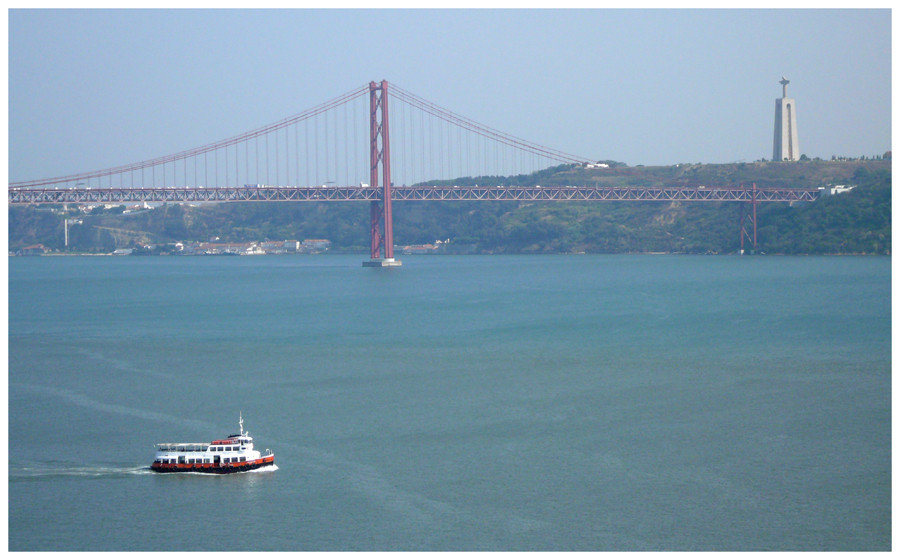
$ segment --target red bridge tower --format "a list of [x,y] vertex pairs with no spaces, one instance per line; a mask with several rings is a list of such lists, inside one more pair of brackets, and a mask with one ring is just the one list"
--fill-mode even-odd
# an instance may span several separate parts
[[400,266],[401,262],[394,259],[393,247],[390,158],[388,95],[388,81],[383,81],[379,84],[373,81],[369,83],[370,101],[370,186],[376,189],[379,185],[379,163],[381,164],[382,178],[381,201],[373,200],[370,207],[371,251],[370,260],[364,262],[363,266],[383,267]]

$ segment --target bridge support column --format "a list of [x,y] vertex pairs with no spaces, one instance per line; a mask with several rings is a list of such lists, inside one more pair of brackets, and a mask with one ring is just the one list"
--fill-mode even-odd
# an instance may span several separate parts
[[394,259],[393,248],[390,160],[388,97],[388,81],[383,81],[379,84],[373,81],[369,83],[370,99],[370,185],[376,189],[379,184],[379,164],[381,165],[382,185],[381,192],[381,202],[373,200],[370,207],[370,225],[371,245],[370,260],[364,262],[362,266],[385,267],[399,266],[403,263]]
[[[745,239],[752,245],[751,254],[757,253],[757,208],[758,204],[757,197],[757,188],[754,182],[750,203],[740,202],[740,255],[745,254]],[[748,229],[752,226],[752,230]]]

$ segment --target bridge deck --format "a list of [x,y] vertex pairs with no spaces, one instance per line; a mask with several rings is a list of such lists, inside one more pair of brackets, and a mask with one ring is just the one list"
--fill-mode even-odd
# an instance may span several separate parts
[[[480,200],[503,201],[694,201],[739,202],[794,202],[817,200],[820,189],[800,188],[698,187],[677,187],[539,186],[396,186],[391,188],[392,200],[429,201],[476,201]],[[245,186],[216,188],[194,187],[140,188],[9,188],[7,201],[11,204],[54,204],[69,203],[98,204],[150,202],[183,202],[206,203],[238,202],[331,201],[370,201],[382,199],[382,189],[364,186],[281,187],[266,186]]]

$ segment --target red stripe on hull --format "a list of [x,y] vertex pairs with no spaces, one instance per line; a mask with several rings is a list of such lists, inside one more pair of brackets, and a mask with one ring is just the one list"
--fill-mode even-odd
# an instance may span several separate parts
[[195,472],[217,474],[224,474],[242,472],[253,470],[266,466],[274,464],[274,455],[270,455],[253,461],[249,461],[230,463],[187,463],[165,464],[155,462],[150,466],[151,470],[162,473],[178,473]]

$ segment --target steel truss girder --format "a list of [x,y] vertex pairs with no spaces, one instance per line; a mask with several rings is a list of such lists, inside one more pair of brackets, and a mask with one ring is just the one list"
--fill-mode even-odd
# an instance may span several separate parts
[[[394,187],[392,193],[395,200],[452,200],[571,201],[703,201],[726,202],[748,202],[754,200],[753,188],[716,187],[606,187],[602,186],[582,187],[543,187],[489,186],[483,187],[455,186],[449,187],[424,186],[420,187]],[[791,202],[814,201],[820,196],[818,189],[777,188],[773,189],[756,189],[756,200],[760,202]]]
[[[451,186],[431,186],[403,187],[394,186],[391,190],[393,199],[415,201],[695,201],[730,202],[810,202],[817,199],[820,191],[816,189],[782,188],[757,188],[754,193],[753,188],[715,187],[583,187]],[[142,188],[9,188],[8,193],[8,204],[116,204],[150,202],[195,203],[321,201],[383,201],[383,188],[366,186],[283,187],[268,186],[210,188],[202,187]]]

